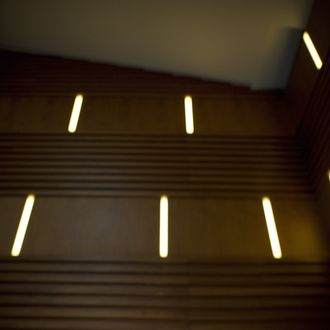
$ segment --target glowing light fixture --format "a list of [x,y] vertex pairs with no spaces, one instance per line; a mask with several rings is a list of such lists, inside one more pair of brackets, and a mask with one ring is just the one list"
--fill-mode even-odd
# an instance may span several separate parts
[[160,222],[159,243],[159,253],[160,257],[165,258],[168,256],[168,200],[167,196],[161,196],[160,201]]
[[308,50],[314,62],[314,63],[318,70],[320,70],[322,66],[323,65],[319,55],[308,33],[309,32],[304,32],[303,37],[303,39]]
[[184,102],[185,106],[185,115],[186,133],[188,134],[192,134],[194,133],[194,129],[193,112],[193,107],[192,100],[191,96],[185,96]]
[[263,208],[266,220],[267,227],[273,256],[274,258],[279,259],[283,256],[282,255],[279,239],[278,236],[274,217],[271,202],[269,198],[267,197],[263,197],[262,200]]
[[330,183],[330,168],[328,171],[328,177]]
[[11,254],[13,256],[19,256],[22,246],[27,228],[31,214],[35,199],[35,197],[33,194],[29,194],[26,199],[25,203],[16,235],[12,249]]
[[74,133],[76,131],[80,113],[83,101],[83,95],[79,94],[77,95],[76,95],[73,107],[69,124],[68,129],[68,130],[70,133]]

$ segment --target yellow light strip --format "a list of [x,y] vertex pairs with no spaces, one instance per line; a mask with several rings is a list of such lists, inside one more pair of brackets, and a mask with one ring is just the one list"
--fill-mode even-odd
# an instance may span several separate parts
[[279,259],[283,256],[282,255],[279,239],[278,236],[274,217],[271,202],[269,198],[267,197],[263,197],[262,200],[263,208],[266,220],[267,227],[271,246],[272,252],[274,258]]
[[330,183],[330,170],[328,170],[328,177]]
[[74,133],[76,131],[80,113],[83,101],[83,95],[79,94],[77,95],[76,95],[73,107],[69,124],[68,129],[68,130],[70,133]]
[[309,32],[304,32],[303,35],[303,39],[308,50],[314,62],[314,63],[318,70],[320,70],[323,64],[317,51],[308,33]]
[[11,253],[12,256],[19,256],[22,246],[27,228],[31,214],[35,199],[35,195],[31,194],[27,196],[19,224],[14,242]]
[[193,107],[192,100],[191,96],[187,95],[184,100],[185,108],[185,115],[186,133],[189,134],[193,134],[194,132],[194,128],[193,111]]
[[159,254],[161,258],[166,258],[168,255],[168,200],[167,196],[161,196],[160,201],[160,222],[159,243]]

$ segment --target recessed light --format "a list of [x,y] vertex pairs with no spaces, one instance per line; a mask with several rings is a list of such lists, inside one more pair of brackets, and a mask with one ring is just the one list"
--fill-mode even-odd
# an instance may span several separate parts
[[160,257],[165,258],[168,256],[168,200],[167,196],[162,195],[160,199],[160,215],[159,236],[159,253]]
[[11,253],[12,256],[19,256],[22,246],[26,232],[31,214],[35,199],[35,197],[33,194],[29,194],[26,199],[25,203],[21,217],[19,224],[14,242]]
[[282,257],[282,254],[279,240],[276,227],[274,216],[270,199],[267,197],[263,197],[262,200],[263,208],[266,220],[267,227],[271,246],[272,252],[274,258],[279,259]]
[[192,134],[194,133],[194,129],[193,110],[193,105],[191,96],[187,95],[184,100],[185,110],[185,115],[186,133],[188,134]]
[[76,131],[80,113],[83,101],[83,95],[79,94],[75,96],[75,98],[73,107],[69,124],[68,129],[68,130],[70,133],[74,133]]
[[314,62],[314,63],[318,70],[319,70],[322,68],[322,64],[323,65],[319,55],[314,45],[308,32],[304,32],[303,35],[303,39],[308,50]]

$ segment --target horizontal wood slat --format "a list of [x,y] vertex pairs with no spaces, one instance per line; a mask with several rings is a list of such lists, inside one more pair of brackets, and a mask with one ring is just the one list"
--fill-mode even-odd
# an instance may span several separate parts
[[82,274],[78,273],[72,274],[35,273],[34,273],[27,272],[18,274],[0,274],[0,281],[3,283],[62,283],[85,284],[94,283],[115,285],[128,284],[151,285],[156,285],[185,286],[189,285],[202,286],[202,285],[209,286],[217,285],[222,286],[233,286],[237,285],[256,286],[282,285],[286,286],[305,285],[310,285],[321,286],[328,285],[329,275],[308,275],[306,276],[301,274],[295,278],[285,275],[269,275],[259,276],[255,275],[251,276],[243,275],[229,276],[221,275],[214,276],[200,275],[156,275],[134,274],[134,277],[130,274],[94,274],[96,273]]
[[276,263],[270,262],[257,262],[253,261],[237,262],[209,262],[205,261],[197,262],[191,262],[176,260],[156,260],[134,261],[110,260],[99,260],[95,259],[89,260],[76,260],[70,259],[66,260],[46,259],[22,259],[18,261],[11,258],[2,258],[0,264],[0,273],[13,272],[18,273],[27,271],[40,273],[44,272],[53,273],[74,273],[78,272],[83,273],[118,273],[171,274],[185,274],[231,275],[240,274],[250,275],[289,274],[294,275],[307,274],[323,274],[330,273],[330,267],[327,263],[309,262],[297,262],[293,263],[282,261]]
[[163,193],[187,195],[201,194],[258,195],[266,193],[312,195],[312,189],[308,179],[308,173],[305,165],[303,150],[297,140],[289,138],[267,138],[263,139],[240,137],[213,137],[159,136],[155,137],[131,136],[38,135],[2,135],[0,143],[0,183],[0,194],[11,194],[34,191],[39,194],[88,194],[92,192],[102,195],[129,194],[149,195]]
[[249,310],[257,308],[263,309],[278,308],[289,308],[293,309],[306,308],[325,308],[330,302],[330,297],[286,297],[284,304],[283,297],[277,297],[268,296],[260,297],[230,297],[187,297],[165,297],[143,296],[136,297],[132,296],[88,295],[55,295],[45,294],[41,295],[35,294],[17,294],[13,295],[5,294],[0,295],[0,306],[14,306],[18,307],[29,306],[56,306],[69,307],[67,306],[77,307],[81,306],[86,307],[126,307],[131,308],[135,306],[159,308],[163,307],[167,308],[200,309],[240,309],[245,308]]
[[[283,328],[290,323],[290,329],[324,329],[330,318],[329,312],[330,292],[330,266],[325,263],[222,263],[156,262],[76,261],[16,260],[0,260],[0,328],[5,329],[151,329],[199,329],[217,329],[235,326],[239,329],[270,329]],[[105,283],[104,278],[110,279],[114,276],[123,283]],[[163,278],[170,279],[171,284],[164,282]],[[191,280],[198,277],[198,284]],[[148,279],[142,282],[138,279],[144,278]],[[83,277],[86,281],[81,283]]]
[[284,297],[295,297],[299,298],[310,297],[329,297],[330,293],[330,287],[326,286],[308,286],[304,285],[288,286],[232,286],[198,286],[190,285],[189,287],[185,286],[155,285],[143,285],[133,284],[129,285],[91,284],[87,285],[83,284],[61,283],[62,284],[46,283],[7,283],[5,284],[0,284],[0,290],[1,294],[6,294],[13,293],[17,294],[62,295],[88,295],[92,296],[96,295],[107,296],[171,296],[179,297],[187,295],[188,293],[192,296],[205,297],[211,296],[214,297],[220,297],[224,299],[228,297]]
[[[129,330],[133,329],[138,330],[152,330],[156,329],[163,330],[169,329],[174,330],[188,330],[192,329],[215,330],[219,330],[223,329],[230,330],[239,330],[243,329],[256,330],[264,330],[266,325],[268,329],[275,330],[279,329],[284,330],[300,329],[298,330],[314,329],[327,330],[328,326],[327,321],[308,320],[304,319],[300,320],[298,319],[293,322],[280,320],[271,320],[271,323],[266,321],[251,321],[247,320],[241,321],[222,322],[216,321],[208,321],[207,324],[198,322],[184,321],[154,321],[152,322],[140,320],[128,321],[99,321],[98,324],[97,329],[107,330],[111,329]],[[29,319],[19,320],[11,318],[3,321],[0,320],[0,325],[8,329],[22,329],[22,325],[24,325],[24,329],[33,329],[70,330],[74,329],[79,330],[86,329],[87,330],[95,329],[95,322],[87,320],[82,321],[79,324],[75,321],[65,319],[58,321],[54,319],[50,323],[46,324],[49,319],[43,319],[37,320]]]
[[283,308],[259,309],[252,312],[248,309],[223,309],[191,310],[184,310],[175,308],[171,309],[167,308],[145,308],[141,307],[135,308],[105,308],[79,307],[81,308],[67,307],[14,307],[11,306],[6,308],[2,307],[0,310],[0,319],[5,316],[20,319],[35,317],[34,318],[66,319],[95,320],[101,319],[104,320],[123,320],[127,319],[136,320],[141,320],[145,319],[149,320],[180,321],[186,320],[195,321],[223,321],[228,322],[237,320],[244,321],[257,321],[288,320],[293,321],[297,319],[320,320],[329,321],[330,317],[326,314],[327,308],[307,308],[293,309]]

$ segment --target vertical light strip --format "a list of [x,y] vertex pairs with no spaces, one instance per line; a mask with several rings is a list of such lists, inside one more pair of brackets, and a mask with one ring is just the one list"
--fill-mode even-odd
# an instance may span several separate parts
[[80,113],[83,101],[83,95],[79,94],[77,95],[76,95],[73,107],[69,124],[68,129],[68,130],[70,133],[74,133],[76,131]]
[[304,32],[303,35],[303,39],[308,50],[314,62],[314,63],[318,70],[320,70],[322,66],[323,65],[319,55],[308,33],[309,32]]
[[274,216],[270,199],[267,197],[263,197],[262,200],[263,208],[266,220],[267,227],[271,246],[272,252],[274,258],[279,259],[282,257],[282,254],[279,240],[276,227]]
[[27,196],[19,224],[14,242],[11,253],[12,256],[19,256],[22,246],[26,232],[29,221],[34,203],[35,199],[35,195],[31,194]]
[[168,255],[168,200],[167,196],[161,196],[160,201],[160,220],[159,231],[159,254],[161,258],[166,258]]
[[194,132],[194,128],[193,111],[193,107],[192,100],[191,96],[187,95],[184,100],[185,110],[185,115],[186,133],[189,134],[193,134]]
[[328,177],[330,183],[330,168],[328,171]]

